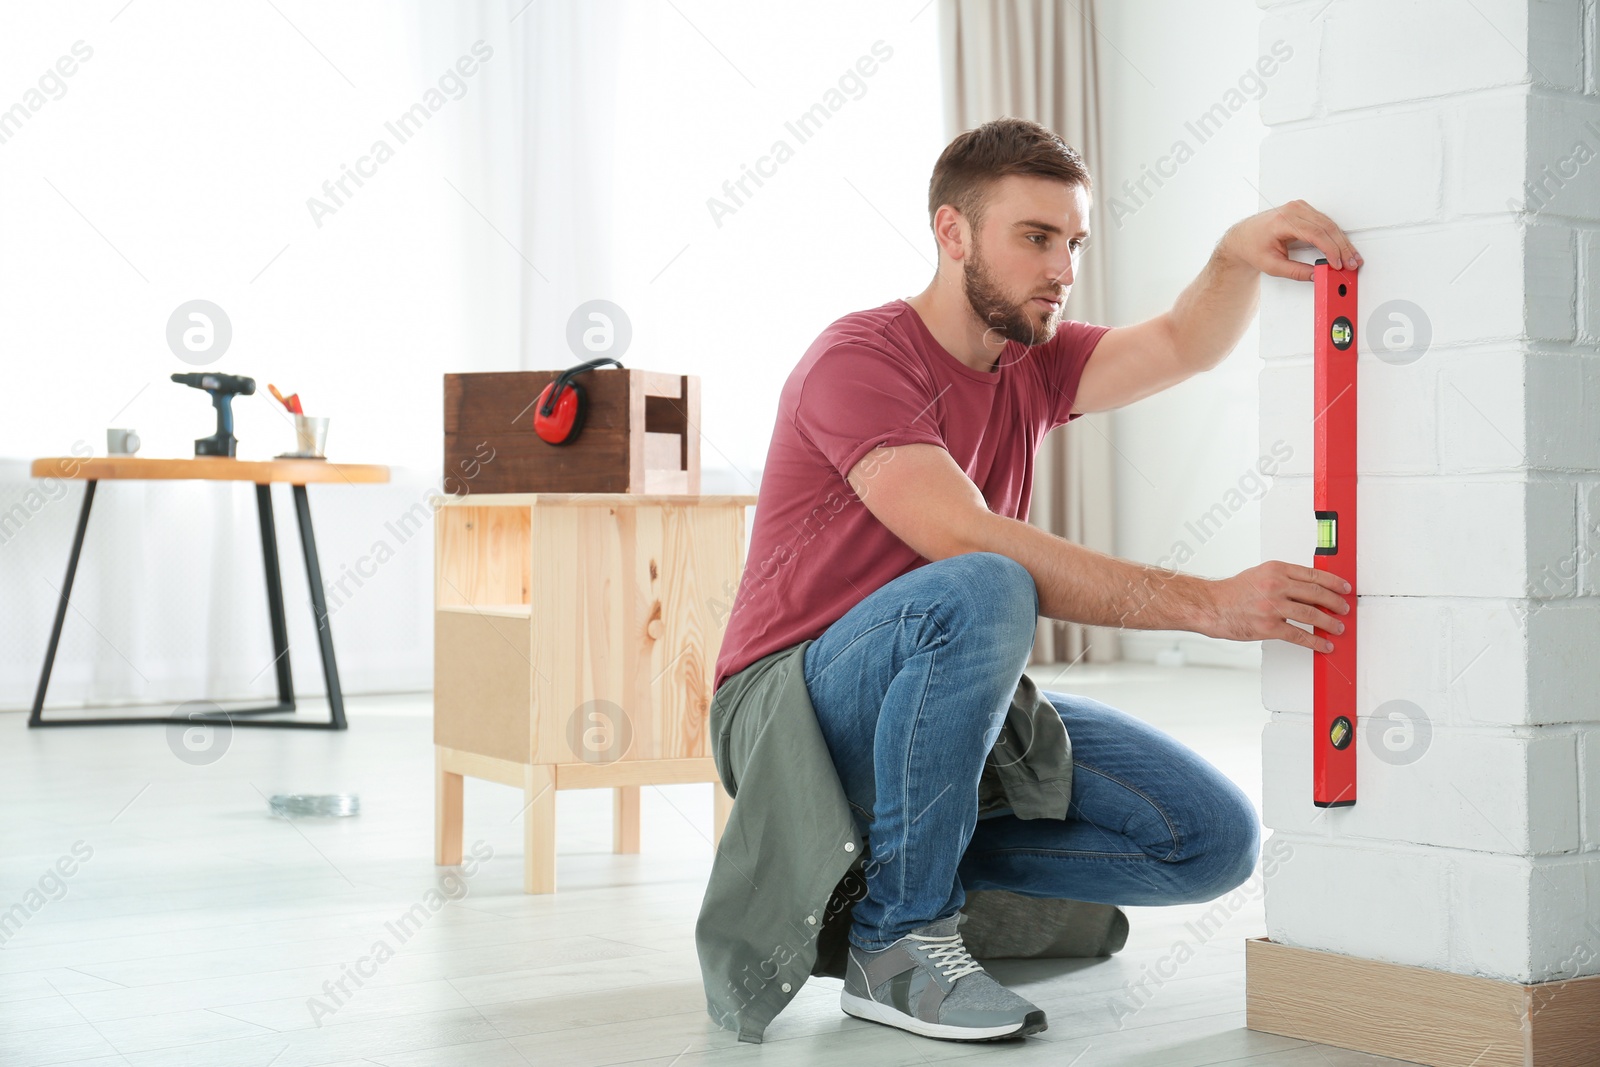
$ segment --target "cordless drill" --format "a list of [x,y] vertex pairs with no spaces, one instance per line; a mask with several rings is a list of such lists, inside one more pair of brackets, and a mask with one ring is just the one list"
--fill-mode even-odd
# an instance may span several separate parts
[[234,395],[252,395],[255,391],[255,380],[249,377],[212,373],[172,373],[171,380],[210,393],[217,412],[217,429],[215,435],[195,440],[195,456],[235,457],[237,441],[233,433],[233,421],[231,402]]

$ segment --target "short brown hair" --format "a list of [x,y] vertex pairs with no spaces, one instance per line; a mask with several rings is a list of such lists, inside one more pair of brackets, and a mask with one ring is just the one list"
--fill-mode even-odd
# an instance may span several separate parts
[[939,207],[949,203],[976,227],[980,222],[989,188],[997,179],[1014,174],[1039,176],[1084,186],[1085,191],[1092,191],[1091,177],[1079,153],[1054,132],[1034,121],[1004,116],[962,133],[947,145],[935,164],[929,186],[930,226]]

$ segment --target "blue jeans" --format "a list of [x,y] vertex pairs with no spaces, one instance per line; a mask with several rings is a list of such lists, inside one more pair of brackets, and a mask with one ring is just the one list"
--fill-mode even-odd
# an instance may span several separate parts
[[1123,905],[1160,905],[1211,900],[1244,883],[1254,869],[1260,846],[1258,816],[1246,795],[1198,754],[1141,720],[1091,698],[1046,691],[1072,739],[1074,767],[1068,818],[1023,820],[1005,811],[978,818],[978,780],[1033,646],[1038,604],[1033,578],[1021,564],[1001,554],[977,551],[928,563],[876,589],[826,630],[805,652],[805,680],[822,732],[859,826],[869,840],[865,897],[854,905],[850,941],[865,949],[883,948],[917,927],[958,913],[970,888]]

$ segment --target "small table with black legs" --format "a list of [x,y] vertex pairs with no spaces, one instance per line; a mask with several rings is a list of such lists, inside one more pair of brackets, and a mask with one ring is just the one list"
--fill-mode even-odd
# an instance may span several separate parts
[[[236,726],[343,730],[347,727],[306,489],[309,483],[367,484],[388,482],[390,469],[381,465],[336,464],[314,459],[281,459],[254,461],[220,457],[176,458],[172,459],[117,456],[90,458],[70,456],[35,459],[30,472],[34,478],[55,477],[83,480],[87,482],[40,680],[28,725],[32,727],[106,725],[137,723],[191,723],[221,716]],[[278,691],[278,704],[234,711],[183,715],[43,719],[42,710],[98,481],[106,480],[193,480],[255,482]],[[331,715],[327,722],[257,719],[250,717],[295,710],[271,491],[273,482],[290,484],[295,504]]]

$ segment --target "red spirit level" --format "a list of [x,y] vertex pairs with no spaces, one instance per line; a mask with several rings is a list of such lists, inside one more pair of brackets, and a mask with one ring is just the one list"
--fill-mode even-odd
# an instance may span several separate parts
[[1338,575],[1350,584],[1351,593],[1343,594],[1351,606],[1341,634],[1316,631],[1332,643],[1332,652],[1313,652],[1313,801],[1319,807],[1350,806],[1356,801],[1356,748],[1357,562],[1356,549],[1357,421],[1356,270],[1333,270],[1326,259],[1317,259],[1314,267],[1315,343],[1314,353],[1315,441],[1314,505],[1317,528],[1314,568]]

